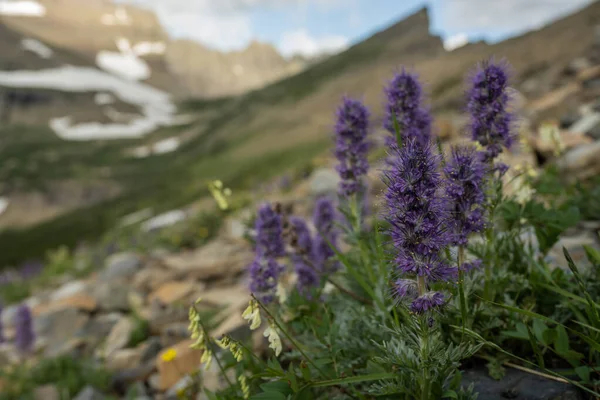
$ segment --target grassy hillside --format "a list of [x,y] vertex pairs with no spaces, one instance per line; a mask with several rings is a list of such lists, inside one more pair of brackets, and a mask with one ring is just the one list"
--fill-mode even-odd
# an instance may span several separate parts
[[[340,54],[319,63],[302,73],[240,97],[185,102],[180,108],[195,115],[196,121],[188,125],[161,130],[141,141],[119,141],[100,144],[57,142],[46,134],[27,135],[27,144],[16,141],[0,151],[0,158],[10,153],[12,158],[38,161],[36,169],[30,170],[29,161],[19,162],[15,179],[23,179],[31,185],[43,184],[47,179],[74,174],[107,177],[122,189],[116,197],[68,213],[38,226],[0,233],[0,266],[42,255],[46,249],[61,244],[74,245],[78,240],[95,238],[115,223],[120,216],[151,205],[157,211],[183,205],[206,194],[206,180],[220,178],[234,190],[249,187],[268,176],[281,173],[283,169],[308,163],[313,156],[329,151],[330,135],[334,110],[343,94],[362,96],[373,111],[375,122],[381,118],[381,88],[399,66],[413,67],[422,73],[435,110],[461,107],[464,72],[475,63],[491,56],[505,57],[513,64],[516,87],[529,78],[539,79],[538,91],[526,94],[533,99],[552,89],[542,84],[556,79],[569,61],[586,52],[592,44],[595,24],[600,20],[600,3],[595,3],[584,10],[537,31],[495,45],[473,44],[450,53],[443,51],[439,38],[429,34],[428,12],[423,10]],[[174,135],[186,135],[184,145],[176,152],[142,159],[124,157],[122,150],[127,146]],[[46,152],[59,152],[53,164],[40,155]],[[11,173],[2,169],[4,178]]]

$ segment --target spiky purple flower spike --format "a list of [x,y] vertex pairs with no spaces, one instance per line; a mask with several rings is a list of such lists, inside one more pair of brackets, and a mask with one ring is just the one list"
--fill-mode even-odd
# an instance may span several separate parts
[[337,218],[335,206],[331,200],[325,196],[317,200],[313,216],[313,222],[316,228],[317,232],[314,244],[314,256],[315,264],[319,267],[321,272],[326,274],[334,272],[339,268],[338,262],[331,262],[330,260],[335,254],[334,250],[331,248],[330,244],[335,247],[337,243],[338,232],[335,225]]
[[306,223],[302,218],[296,217],[291,217],[290,222],[293,236],[292,245],[294,252],[291,256],[291,259],[298,278],[297,287],[299,292],[307,297],[310,297],[310,289],[318,286],[320,279],[314,262],[313,241],[310,231]]
[[467,246],[469,235],[482,231],[485,225],[484,205],[485,197],[484,191],[485,167],[474,147],[453,147],[451,155],[444,168],[446,179],[445,191],[450,204],[450,212],[448,224],[453,236],[453,244],[459,246]]
[[342,196],[348,197],[360,192],[363,190],[362,176],[368,172],[369,165],[367,158],[369,147],[367,140],[369,113],[368,109],[358,100],[344,97],[342,103],[337,111],[337,119],[335,127],[335,154],[339,163],[336,168],[341,178],[339,191]]
[[15,338],[15,346],[21,353],[25,354],[30,353],[33,348],[35,337],[31,312],[27,305],[23,304],[17,309],[14,322],[16,331]]
[[279,276],[283,269],[278,263],[276,258],[285,255],[285,247],[283,239],[283,223],[282,216],[274,210],[270,204],[266,203],[259,207],[255,224],[256,236],[256,255],[255,259],[249,268],[250,278],[250,291],[261,300],[266,303],[272,302],[274,299]]
[[428,109],[424,104],[424,99],[422,87],[416,74],[412,74],[403,69],[400,73],[396,74],[385,90],[387,99],[385,107],[386,112],[384,122],[384,128],[390,132],[392,136],[386,138],[388,146],[393,146],[396,142],[396,137],[394,121],[394,115],[398,125],[403,143],[406,142],[409,138],[413,138],[421,144],[427,144],[431,139],[431,128],[432,120]]
[[[420,303],[434,299],[436,305],[439,296],[432,297],[428,292],[428,282],[448,280],[456,276],[457,270],[449,266],[441,255],[442,251],[451,241],[452,237],[445,227],[448,206],[440,192],[442,181],[439,171],[440,156],[434,153],[431,144],[423,144],[414,138],[410,138],[399,150],[397,146],[391,146],[390,168],[383,177],[388,187],[385,196],[387,204],[387,218],[391,226],[390,232],[393,243],[397,251],[395,262],[398,272],[409,277],[415,277],[418,282],[412,283],[406,279],[397,280],[394,289],[395,295],[412,300],[415,312],[429,310]],[[419,291],[408,290],[416,285]]]
[[468,100],[467,109],[470,115],[470,128],[473,140],[478,142],[484,149],[482,156],[484,162],[491,164],[505,148],[510,149],[514,140],[514,136],[510,130],[515,117],[507,109],[510,99],[508,88],[509,79],[508,72],[508,64],[504,62],[499,63],[489,60],[478,66],[473,72],[470,78],[470,86],[468,92]]

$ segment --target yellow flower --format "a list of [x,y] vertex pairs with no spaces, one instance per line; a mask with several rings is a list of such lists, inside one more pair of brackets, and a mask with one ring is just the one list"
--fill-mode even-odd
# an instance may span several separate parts
[[161,357],[163,361],[167,362],[171,362],[172,361],[176,358],[177,354],[176,350],[172,348],[171,348],[164,352]]
[[244,400],[245,399],[249,399],[250,393],[250,389],[248,384],[247,379],[245,375],[240,375],[238,378],[238,380],[240,384],[242,391]]
[[226,198],[231,196],[231,190],[228,188],[223,189],[223,184],[220,180],[216,180],[209,183],[208,187],[211,194],[217,203],[218,207],[222,210],[226,210],[230,207]]
[[270,323],[269,327],[264,331],[263,335],[268,338],[269,343],[269,347],[275,351],[275,355],[277,356],[281,353],[282,349],[282,343],[276,327],[273,323]]
[[250,329],[253,330],[257,329],[261,324],[260,310],[258,304],[253,298],[249,303],[249,304],[245,311],[243,312],[242,317],[250,322]]

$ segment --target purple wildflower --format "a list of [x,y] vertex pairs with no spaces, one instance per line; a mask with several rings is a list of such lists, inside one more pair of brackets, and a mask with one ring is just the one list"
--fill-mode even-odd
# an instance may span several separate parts
[[339,191],[341,195],[348,197],[360,192],[364,189],[361,177],[367,173],[369,166],[367,158],[367,154],[369,147],[367,140],[369,112],[365,106],[360,101],[345,97],[337,112],[337,121],[335,127],[335,141],[336,145],[335,152],[336,157],[339,162],[336,169],[340,175],[341,179]]
[[395,261],[398,272],[425,278],[419,280],[426,286],[419,286],[419,292],[423,293],[426,289],[427,281],[447,281],[456,276],[457,269],[449,266],[441,256],[441,250],[451,242],[452,237],[445,227],[447,212],[447,205],[440,193],[442,181],[439,171],[440,156],[433,153],[431,144],[422,144],[411,137],[400,149],[391,145],[390,169],[385,173],[384,178],[388,187],[385,197],[387,202],[388,220],[391,226],[390,232],[393,243],[398,252]]
[[33,328],[33,324],[31,312],[27,305],[23,304],[17,310],[15,316],[15,327],[16,331],[15,338],[15,345],[18,350],[23,353],[29,353],[33,347],[35,339]]
[[466,262],[462,264],[460,268],[464,271],[468,273],[469,272],[476,269],[480,269],[482,265],[482,260],[478,259],[476,259],[469,262]]
[[334,223],[337,220],[335,207],[330,199],[324,197],[317,200],[313,216],[313,221],[318,233],[315,238],[313,250],[313,255],[315,263],[323,273],[328,273],[335,272],[339,266],[337,262],[333,263],[328,261],[336,254],[330,246],[336,246],[338,233]]
[[384,121],[384,128],[390,132],[393,136],[386,138],[388,146],[392,146],[396,143],[394,117],[395,117],[401,136],[403,142],[406,142],[409,138],[413,138],[421,144],[427,144],[431,139],[431,128],[432,120],[428,108],[423,105],[424,96],[421,85],[416,74],[412,74],[403,69],[401,73],[395,75],[386,89],[387,104],[385,105],[386,113]]
[[300,293],[308,296],[310,288],[318,286],[320,280],[313,261],[313,241],[308,227],[305,221],[298,217],[291,217],[290,222],[294,237],[293,243],[294,253],[290,256],[298,277],[297,287]]
[[485,223],[483,203],[485,199],[484,187],[485,168],[473,147],[454,147],[450,158],[444,168],[444,173],[446,177],[446,194],[450,202],[451,213],[449,217],[448,223],[453,235],[453,244],[463,246],[467,245],[469,235],[481,231],[484,227]]
[[278,279],[283,269],[283,267],[277,263],[276,259],[257,256],[249,268],[250,278],[251,276],[250,288],[251,292],[260,300],[266,303],[272,302],[275,298]]
[[429,291],[418,297],[413,301],[410,307],[411,311],[418,314],[422,314],[430,310],[440,307],[444,305],[445,301],[444,295],[442,293],[438,292]]
[[256,236],[256,248],[257,254],[266,257],[279,257],[285,255],[285,248],[283,238],[283,225],[282,216],[273,209],[270,204],[266,203],[259,207],[255,224]]
[[504,63],[496,63],[491,60],[481,64],[472,74],[470,81],[470,87],[468,91],[468,102],[467,109],[470,115],[470,127],[472,135],[472,140],[479,142],[485,149],[482,153],[483,161],[491,163],[503,151],[503,147],[509,149],[515,140],[510,128],[515,117],[506,109],[510,99],[508,91],[508,66]]
[[404,298],[408,298],[413,299],[417,297],[418,291],[417,282],[413,280],[407,279],[399,279],[394,282],[393,289],[393,294],[395,298],[399,299]]
[[270,204],[264,204],[259,207],[255,224],[256,234],[256,255],[255,259],[249,268],[250,278],[250,291],[261,300],[266,303],[272,302],[275,298],[275,293],[279,276],[284,268],[277,263],[276,258],[285,255],[285,247],[283,239],[283,225],[282,216],[273,209]]

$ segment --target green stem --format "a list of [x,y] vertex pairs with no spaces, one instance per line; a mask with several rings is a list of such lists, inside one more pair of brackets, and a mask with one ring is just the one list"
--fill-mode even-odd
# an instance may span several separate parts
[[[226,372],[219,358],[219,355],[215,353],[214,357],[219,368],[221,373],[227,382],[230,387],[234,386],[233,385],[226,373]],[[200,322],[200,324],[204,332],[205,337],[207,338],[209,342],[212,342],[213,346],[218,347],[217,343],[209,336],[207,331],[202,322]],[[210,351],[210,349],[206,349],[205,351]]]
[[429,367],[428,363],[429,359],[429,329],[426,322],[424,318],[422,318],[421,321],[423,335],[422,340],[421,358],[423,365],[422,364],[423,374],[423,385],[421,395],[421,400],[429,400],[430,384]]
[[309,358],[299,345],[283,327],[279,322],[263,304],[252,294],[252,298],[258,303],[261,308],[276,325],[277,327],[300,353],[306,360],[308,362],[320,373],[324,376],[328,377],[313,361],[310,357]]
[[462,323],[463,331],[461,337],[461,341],[464,333],[467,323],[467,306],[464,288],[464,272],[462,266],[464,262],[464,255],[465,251],[464,246],[459,246],[457,259],[459,280],[458,282],[460,305],[462,319]]

